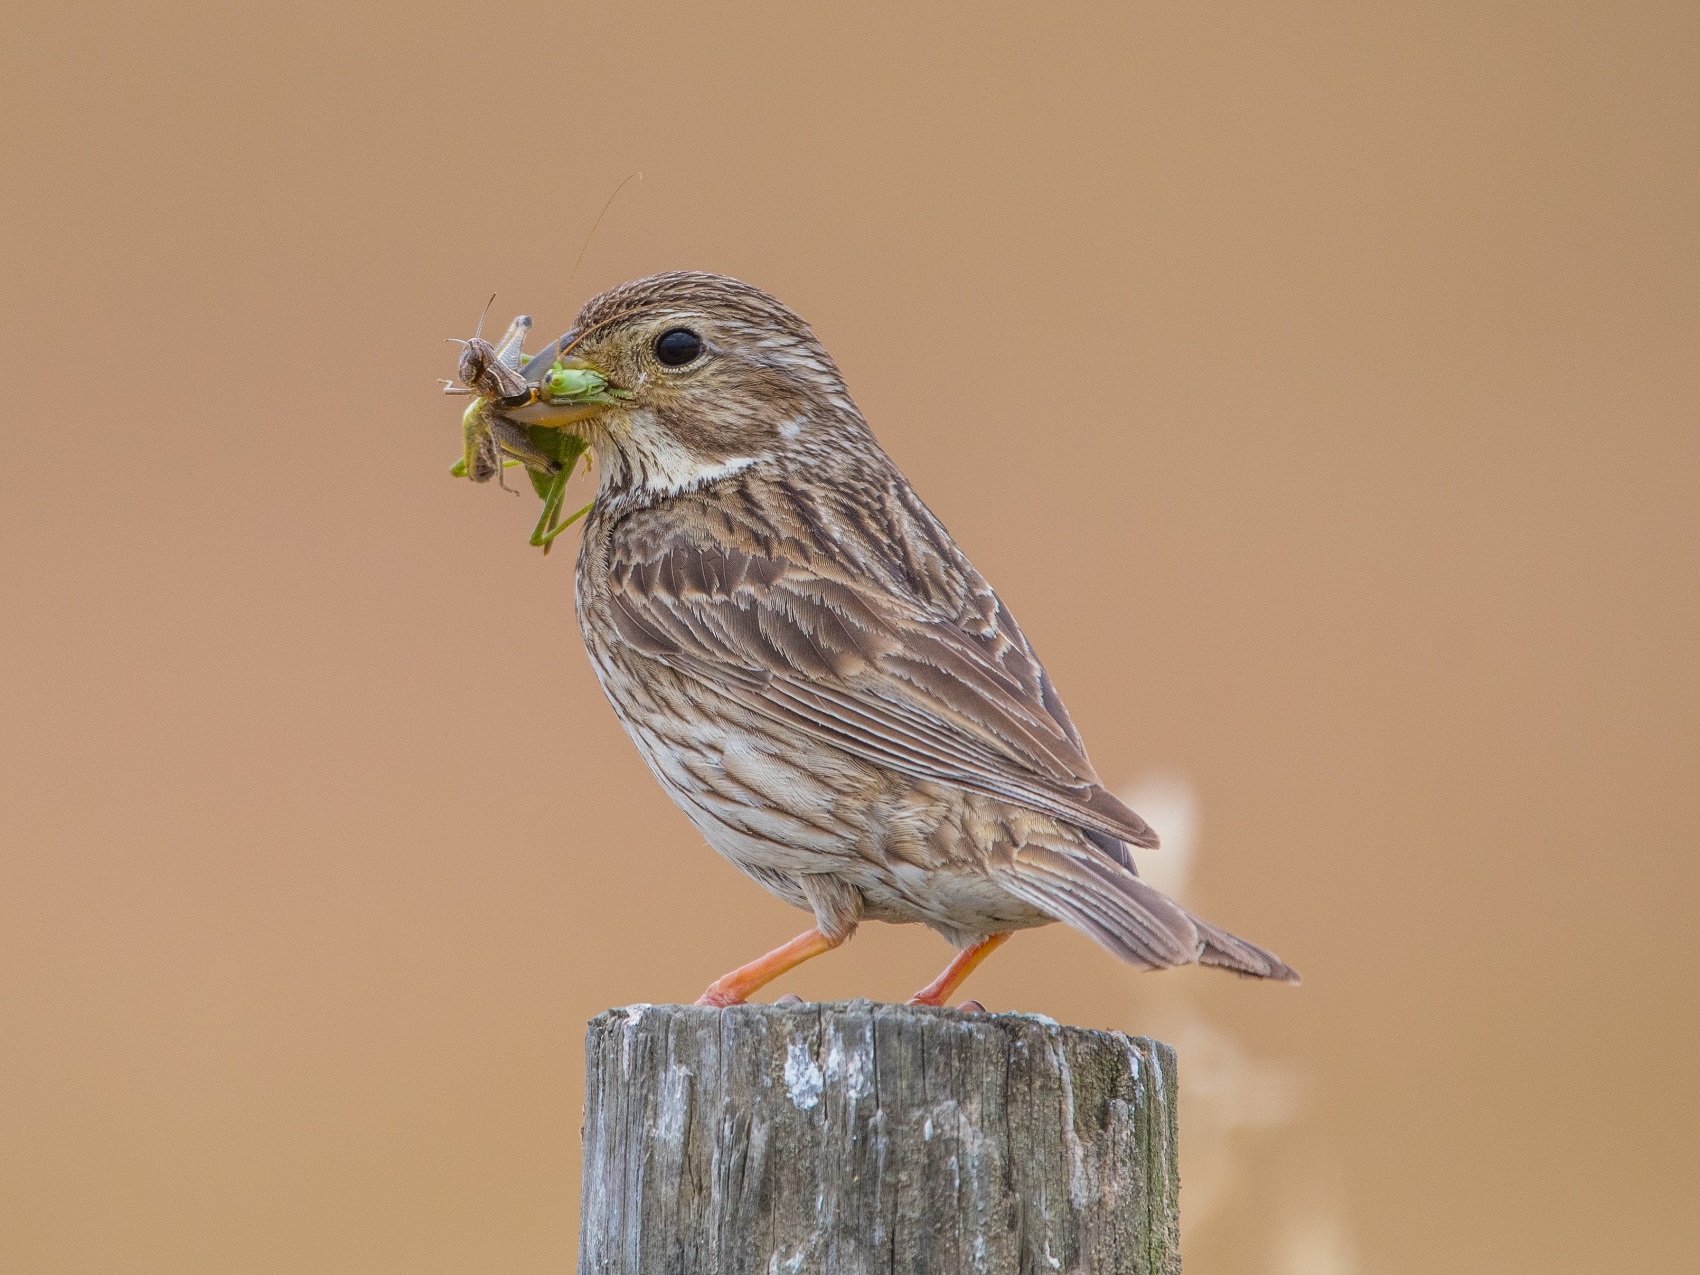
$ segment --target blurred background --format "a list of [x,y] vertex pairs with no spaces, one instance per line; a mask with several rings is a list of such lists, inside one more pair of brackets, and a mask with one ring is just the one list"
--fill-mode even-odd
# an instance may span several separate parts
[[[583,1022],[609,1005],[682,999],[806,924],[717,859],[655,786],[595,687],[572,617],[573,544],[546,559],[525,544],[537,503],[450,479],[461,405],[437,392],[492,290],[492,327],[525,310],[546,339],[605,286],[665,268],[713,268],[767,287],[816,325],[882,440],[1024,622],[1106,775],[1169,839],[1149,866],[1209,917],[1278,951],[1307,975],[1297,991],[1194,970],[1139,976],[1061,926],[1018,937],[969,986],[988,1006],[1171,1038],[1180,1049],[1188,1272],[1692,1271],[1700,1229],[1697,796],[1700,501],[1700,9],[1690,3],[1471,3],[808,7],[503,5],[31,6],[6,20],[0,298],[9,373],[0,504],[0,1268],[7,1272],[563,1272],[575,1254]],[[868,925],[850,946],[773,987],[814,998],[907,996],[949,956],[930,932]],[[583,251],[609,193],[639,170]]]

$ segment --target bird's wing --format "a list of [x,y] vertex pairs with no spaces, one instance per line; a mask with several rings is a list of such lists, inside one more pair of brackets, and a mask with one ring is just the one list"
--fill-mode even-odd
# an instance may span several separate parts
[[609,574],[611,614],[619,635],[630,647],[754,710],[880,766],[995,796],[1144,848],[1158,844],[1150,827],[1102,786],[1048,677],[1008,612],[976,574],[982,601],[967,618],[942,618],[855,574],[820,570],[789,559],[682,533],[628,541]]

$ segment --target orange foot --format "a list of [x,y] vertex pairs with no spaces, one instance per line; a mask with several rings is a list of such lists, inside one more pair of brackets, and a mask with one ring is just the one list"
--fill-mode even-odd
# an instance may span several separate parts
[[695,1003],[700,1006],[721,1007],[745,1003],[752,994],[795,967],[838,946],[844,939],[829,939],[816,928],[811,928],[785,944],[752,962],[736,969],[713,982]]
[[984,959],[1011,937],[1009,932],[995,933],[959,952],[946,968],[933,982],[909,999],[908,1003],[914,1005],[942,1006],[949,997]]

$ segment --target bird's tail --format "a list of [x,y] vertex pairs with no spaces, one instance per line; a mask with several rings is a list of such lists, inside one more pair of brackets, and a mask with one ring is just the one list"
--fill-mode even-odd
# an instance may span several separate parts
[[1031,843],[1016,848],[1010,861],[996,870],[1001,885],[1014,895],[1087,934],[1122,959],[1142,968],[1163,968],[1196,963],[1224,968],[1245,976],[1298,984],[1301,976],[1273,954],[1195,916],[1139,878],[1133,870],[1090,853],[1075,853]]
[[1197,963],[1227,969],[1243,976],[1267,979],[1297,985],[1303,981],[1299,973],[1271,952],[1236,936],[1194,915],[1189,914],[1204,943]]

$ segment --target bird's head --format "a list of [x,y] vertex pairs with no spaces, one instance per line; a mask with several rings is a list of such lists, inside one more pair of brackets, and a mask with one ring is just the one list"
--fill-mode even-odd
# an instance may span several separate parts
[[638,280],[603,293],[584,306],[571,330],[526,365],[545,376],[556,367],[571,377],[591,372],[609,387],[594,403],[550,403],[549,396],[512,415],[528,424],[553,426],[581,433],[593,448],[601,473],[601,488],[665,495],[686,491],[751,466],[779,458],[816,459],[872,443],[833,361],[802,318],[757,288],[723,275],[675,271]]

